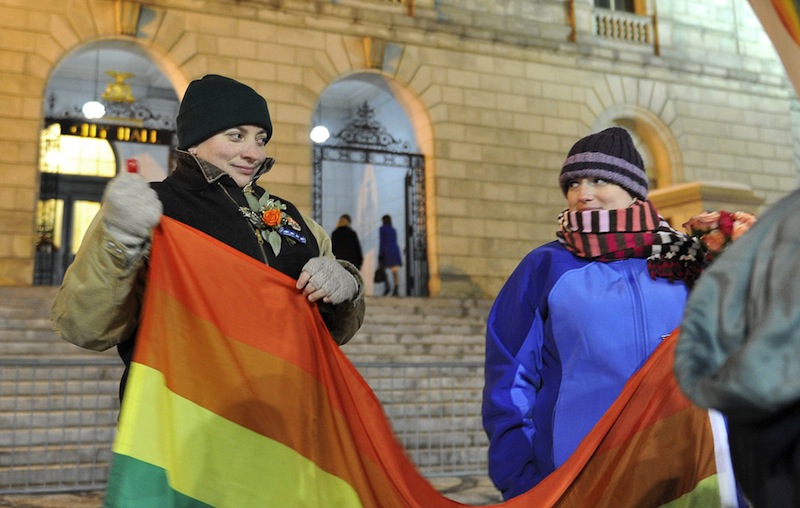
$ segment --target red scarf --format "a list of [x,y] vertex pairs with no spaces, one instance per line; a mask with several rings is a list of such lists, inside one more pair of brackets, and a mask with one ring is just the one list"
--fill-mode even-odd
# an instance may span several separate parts
[[671,281],[684,280],[690,287],[702,271],[701,248],[697,240],[675,230],[660,216],[651,202],[637,200],[628,208],[607,210],[565,211],[560,214],[558,220],[561,229],[557,232],[558,240],[572,253],[580,257],[605,262],[630,258],[647,258],[650,276],[666,278]]

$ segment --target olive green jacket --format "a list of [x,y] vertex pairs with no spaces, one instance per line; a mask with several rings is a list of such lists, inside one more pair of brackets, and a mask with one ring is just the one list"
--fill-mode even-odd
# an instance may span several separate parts
[[[51,320],[54,329],[64,339],[83,348],[102,351],[129,339],[137,326],[144,293],[149,245],[135,252],[128,249],[109,234],[104,224],[102,207],[88,229],[77,255],[67,271],[51,308]],[[344,344],[353,337],[362,324],[365,312],[363,293],[364,283],[359,271],[350,263],[339,260],[340,264],[355,277],[359,287],[358,294],[354,299],[335,306],[321,303],[320,308],[331,335],[337,343]],[[324,229],[310,218],[303,217],[318,242],[321,255],[332,256],[331,241]]]

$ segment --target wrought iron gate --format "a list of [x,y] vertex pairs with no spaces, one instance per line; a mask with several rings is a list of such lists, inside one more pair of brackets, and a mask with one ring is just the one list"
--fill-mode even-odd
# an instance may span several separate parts
[[378,122],[374,119],[374,111],[365,101],[359,108],[355,119],[351,120],[339,133],[332,135],[327,143],[314,145],[313,158],[313,216],[316,221],[321,222],[323,189],[322,168],[324,161],[364,165],[386,166],[406,169],[405,186],[405,217],[406,285],[408,296],[428,296],[427,230],[425,198],[425,189],[424,158],[422,154],[409,152],[409,143],[398,141]]

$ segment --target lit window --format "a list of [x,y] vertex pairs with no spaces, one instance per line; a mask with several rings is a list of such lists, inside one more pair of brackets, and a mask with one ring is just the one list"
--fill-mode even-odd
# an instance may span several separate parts
[[37,248],[51,248],[57,251],[61,246],[61,239],[63,223],[63,200],[55,199],[37,201],[37,232],[39,236],[37,244]]
[[51,173],[59,173],[65,175],[94,176],[112,178],[116,173],[116,157],[109,142],[104,139],[91,138],[61,134],[60,125],[56,123],[43,130],[41,134],[40,152],[40,164],[42,172]]
[[60,173],[88,176],[96,176],[112,178],[116,173],[116,160],[112,148],[107,140],[66,135],[62,135],[60,139],[61,157]]
[[100,203],[89,201],[75,201],[73,208],[72,240],[71,242],[73,255],[77,254],[78,247],[79,247],[87,229],[100,208]]

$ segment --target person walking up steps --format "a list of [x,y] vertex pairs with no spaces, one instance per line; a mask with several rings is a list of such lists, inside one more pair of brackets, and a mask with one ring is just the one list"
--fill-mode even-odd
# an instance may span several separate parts
[[391,292],[392,296],[399,296],[399,267],[402,266],[402,258],[399,246],[397,242],[397,233],[395,229],[392,225],[392,220],[390,215],[384,215],[382,218],[382,224],[379,230],[379,265],[385,268],[389,268],[392,274],[393,287],[390,291],[388,279],[383,295],[387,295]]

